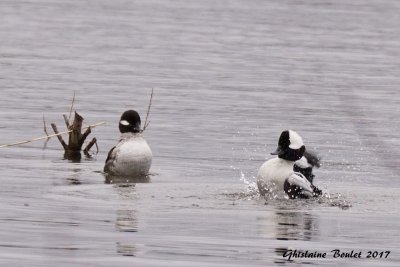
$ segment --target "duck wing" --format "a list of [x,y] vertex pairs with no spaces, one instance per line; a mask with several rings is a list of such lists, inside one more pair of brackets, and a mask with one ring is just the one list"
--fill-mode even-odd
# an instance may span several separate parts
[[104,172],[108,172],[110,171],[114,161],[116,157],[115,149],[116,147],[115,145],[109,152],[107,158],[105,162],[104,171]]
[[284,190],[288,196],[292,199],[299,198],[309,198],[314,196],[314,188],[315,188],[301,173],[297,173],[295,172],[290,175],[285,181],[284,186]]

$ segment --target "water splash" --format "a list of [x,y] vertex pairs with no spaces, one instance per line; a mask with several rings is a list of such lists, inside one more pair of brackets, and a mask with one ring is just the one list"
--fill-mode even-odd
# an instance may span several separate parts
[[258,190],[256,181],[256,177],[252,176],[250,177],[252,178],[247,178],[245,173],[239,168],[233,167],[235,166],[230,166],[234,171],[238,171],[240,176],[240,181],[241,181],[245,184],[246,188],[246,193],[250,195],[253,195],[258,194]]
[[331,193],[327,191],[319,198],[318,199],[318,203],[323,204],[325,204],[331,207],[337,207],[344,210],[348,209],[353,206],[352,205],[351,202],[339,193]]
[[[349,200],[345,198],[342,194],[330,192],[325,188],[323,195],[319,197],[310,199],[303,199],[291,200],[283,191],[281,192],[274,190],[262,197],[265,201],[264,205],[268,205],[277,201],[301,201],[303,205],[305,201],[311,205],[319,204],[324,205],[331,207],[337,207],[344,210],[348,209],[352,207],[352,205]],[[234,194],[238,199],[242,199],[253,200],[260,197],[255,175],[248,175],[240,168],[230,166],[232,170],[237,171],[240,177],[240,181],[245,185],[245,191],[238,193]]]

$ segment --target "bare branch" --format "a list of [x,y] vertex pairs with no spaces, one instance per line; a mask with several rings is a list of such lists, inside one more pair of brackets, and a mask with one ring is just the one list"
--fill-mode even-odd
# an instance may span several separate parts
[[70,121],[73,107],[74,106],[75,98],[75,92],[74,90],[73,97],[70,108],[69,116],[68,121]]
[[[46,123],[44,115],[43,116],[43,121],[44,127],[44,131],[47,137],[48,136],[50,135],[48,133]],[[47,138],[49,139],[50,137]]]
[[99,151],[97,143],[97,139],[95,138],[93,138],[87,145],[84,150],[85,155],[89,156],[87,155],[89,155],[89,151],[93,145],[96,145],[97,150],[96,155]]
[[150,120],[148,123],[148,118],[150,111],[152,103],[153,95],[153,87],[152,90],[150,98],[148,107],[145,121],[142,131],[142,132],[145,131],[150,122]]
[[91,127],[88,127],[85,132],[84,132],[80,138],[79,143],[81,147],[87,137],[91,132]]
[[57,127],[54,123],[51,123],[51,127],[52,125],[53,130],[57,136],[58,139],[62,146],[63,146],[64,150],[67,150],[67,145],[60,134],[59,133]]
[[[0,148],[8,147],[13,146],[24,144],[32,142],[41,140],[50,138],[52,137],[61,135],[66,134],[72,132],[72,130],[67,130],[69,131],[66,131],[54,134],[43,136],[45,137],[40,137],[28,140],[22,141],[17,142],[9,144],[0,145]],[[94,128],[103,124],[105,124],[105,122],[102,122],[98,123],[84,127],[81,129],[86,129],[89,127]]]
[[63,114],[63,116],[67,129],[70,130],[70,125],[69,120],[65,114]]

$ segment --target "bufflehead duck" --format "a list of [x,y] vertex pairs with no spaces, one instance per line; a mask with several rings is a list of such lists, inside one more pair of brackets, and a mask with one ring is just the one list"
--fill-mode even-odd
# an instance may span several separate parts
[[119,122],[119,129],[121,133],[121,138],[118,144],[109,151],[104,168],[105,173],[117,176],[132,176],[136,177],[140,176],[144,176],[148,174],[152,160],[152,152],[146,141],[141,134],[141,120],[139,114],[133,110],[128,110],[123,113]]
[[286,130],[281,133],[278,144],[277,150],[270,154],[279,156],[277,158],[273,158],[267,161],[260,167],[257,177],[257,184],[261,195],[284,192],[291,198],[309,198],[320,194],[320,190],[310,183],[303,174],[294,171],[295,162],[303,157],[305,150],[302,138],[294,131],[290,130]]

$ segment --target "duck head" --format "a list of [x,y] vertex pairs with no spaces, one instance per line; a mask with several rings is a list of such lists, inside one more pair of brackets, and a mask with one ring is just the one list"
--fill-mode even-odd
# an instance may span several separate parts
[[120,119],[119,124],[119,129],[121,133],[139,133],[141,129],[141,119],[139,115],[136,111],[132,110],[128,110],[123,113]]
[[278,146],[275,152],[271,153],[271,155],[278,155],[278,157],[287,160],[292,161],[296,161],[300,159],[303,155],[305,151],[305,147],[302,139],[295,131],[291,130],[286,130],[281,133],[278,143]]

